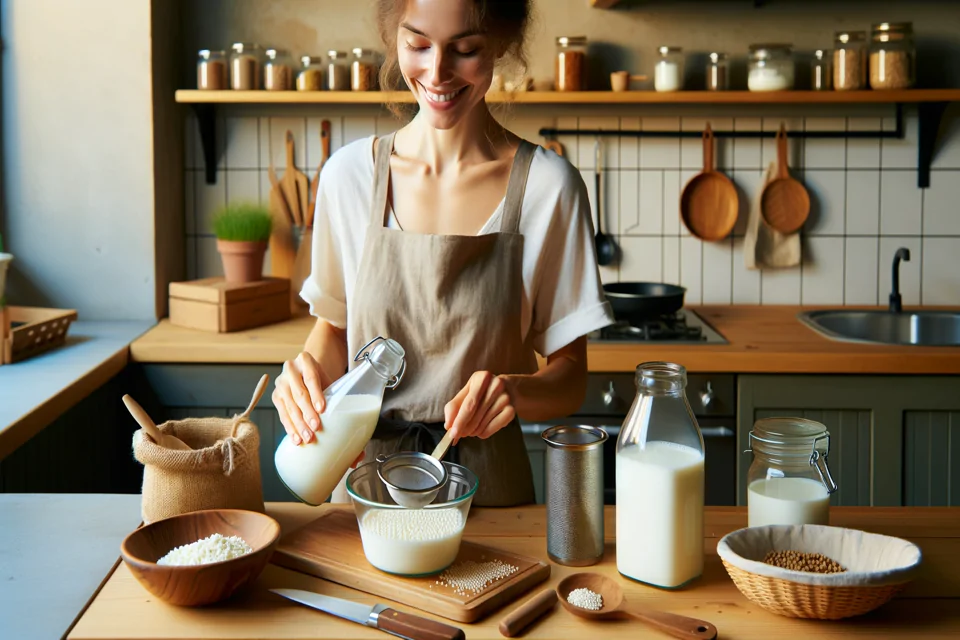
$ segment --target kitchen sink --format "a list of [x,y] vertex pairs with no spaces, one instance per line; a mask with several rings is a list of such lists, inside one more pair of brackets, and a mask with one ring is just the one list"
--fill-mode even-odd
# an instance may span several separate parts
[[840,341],[902,345],[937,346],[960,346],[960,312],[944,311],[908,311],[894,312],[886,311],[822,310],[801,313],[798,317],[800,321],[827,338]]

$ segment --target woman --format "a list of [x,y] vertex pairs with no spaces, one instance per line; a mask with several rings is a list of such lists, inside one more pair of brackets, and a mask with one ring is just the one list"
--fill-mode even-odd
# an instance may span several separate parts
[[[612,313],[602,293],[596,262],[588,198],[580,173],[562,158],[517,137],[497,123],[484,103],[496,63],[510,56],[521,61],[530,8],[527,0],[378,0],[378,21],[387,56],[382,72],[382,86],[396,86],[401,76],[420,106],[417,115],[395,134],[353,142],[333,155],[323,170],[317,200],[311,274],[300,293],[318,320],[301,354],[284,365],[272,397],[284,426],[295,442],[312,440],[325,404],[321,390],[344,373],[358,349],[375,336],[393,337],[406,349],[407,369],[402,384],[385,394],[381,419],[364,455],[415,449],[428,452],[446,429],[453,430],[455,446],[447,456],[476,472],[481,482],[473,503],[492,507],[534,502],[532,476],[517,417],[545,421],[574,412],[584,399],[586,378],[586,334],[612,322]],[[535,351],[545,355],[548,364],[538,371]]]

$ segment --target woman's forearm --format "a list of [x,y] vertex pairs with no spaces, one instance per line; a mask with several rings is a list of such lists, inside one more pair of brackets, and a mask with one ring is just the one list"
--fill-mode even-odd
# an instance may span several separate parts
[[324,388],[343,375],[347,369],[348,361],[346,331],[335,327],[323,319],[318,319],[306,341],[304,350],[311,354],[320,366]]
[[548,357],[546,365],[533,375],[506,375],[500,376],[506,384],[517,414],[521,419],[534,421],[554,419],[572,414],[581,406],[586,393],[587,372],[586,351],[586,338],[582,337]]

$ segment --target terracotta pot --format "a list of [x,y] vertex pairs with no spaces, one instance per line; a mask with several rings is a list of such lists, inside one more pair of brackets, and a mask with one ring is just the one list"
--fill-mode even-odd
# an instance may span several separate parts
[[237,241],[230,241],[217,239],[217,248],[221,256],[226,282],[239,283],[254,282],[262,279],[264,256],[267,246],[267,242]]

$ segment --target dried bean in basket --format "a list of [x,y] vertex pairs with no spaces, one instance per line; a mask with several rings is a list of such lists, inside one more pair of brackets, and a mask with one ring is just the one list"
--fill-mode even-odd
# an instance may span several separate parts
[[767,552],[762,562],[789,570],[813,573],[828,574],[846,572],[845,568],[835,561],[819,553],[806,553],[793,550]]

